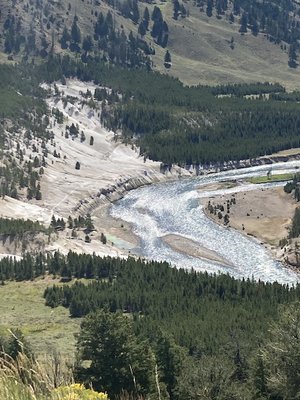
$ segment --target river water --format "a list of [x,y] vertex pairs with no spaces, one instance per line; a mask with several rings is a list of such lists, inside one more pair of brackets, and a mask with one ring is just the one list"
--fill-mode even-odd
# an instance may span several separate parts
[[[113,217],[121,219],[131,224],[133,231],[139,239],[139,245],[133,252],[149,259],[168,262],[179,267],[190,268],[201,271],[229,273],[237,278],[254,278],[255,280],[272,281],[291,284],[299,280],[300,276],[285,267],[279,262],[273,259],[271,253],[255,240],[247,237],[232,229],[220,226],[205,216],[199,199],[214,195],[226,194],[257,189],[257,185],[243,183],[235,188],[212,191],[201,190],[201,186],[216,182],[243,179],[247,177],[265,175],[271,166],[260,166],[243,169],[227,171],[178,181],[151,185],[131,191],[124,198],[112,205],[110,212]],[[192,240],[200,245],[217,253],[224,259],[228,260],[230,266],[180,253],[172,248],[161,239],[168,234],[179,235]],[[272,173],[296,172],[300,166],[300,161],[272,164]],[[260,184],[260,188],[272,186],[284,185],[281,183]]]

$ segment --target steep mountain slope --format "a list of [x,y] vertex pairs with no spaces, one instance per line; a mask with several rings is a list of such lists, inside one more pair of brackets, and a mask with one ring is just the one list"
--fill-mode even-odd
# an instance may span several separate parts
[[[291,89],[299,85],[296,55],[291,50],[298,39],[297,13],[292,17],[295,27],[278,32],[278,37],[274,38],[268,25],[256,29],[253,18],[244,24],[246,10],[234,11],[237,2],[228,3],[225,10],[219,9],[217,1],[209,13],[209,2],[198,4],[171,1],[155,4],[129,0],[109,2],[89,1],[74,2],[37,0],[29,3],[19,0],[5,2],[0,0],[1,9],[0,22],[2,57],[12,64],[16,61],[28,61],[15,66],[0,65],[0,150],[1,195],[16,198],[13,202],[1,201],[5,217],[26,216],[27,212],[18,201],[36,203],[31,216],[46,213],[38,219],[49,224],[53,215],[66,218],[73,213],[86,215],[98,207],[105,195],[110,201],[126,190],[151,181],[165,180],[167,175],[198,174],[202,166],[225,168],[230,163],[243,159],[251,159],[285,149],[299,147],[299,92],[289,94],[281,84],[234,85],[214,88],[206,86],[186,87],[178,80],[148,71],[153,68],[181,78],[187,84],[203,83],[207,84],[238,81],[279,81]],[[52,89],[52,93],[42,90],[40,84],[46,80]],[[75,78],[84,82],[75,84],[76,90],[72,87]],[[257,15],[257,21],[262,25],[262,16]],[[248,99],[249,95],[257,95],[253,101]],[[278,1],[283,11],[285,2]],[[13,208],[19,213],[10,213]]]
[[[21,0],[0,0],[0,30],[1,34],[0,47],[5,54],[2,58],[16,59],[37,57],[45,57],[51,52],[65,52],[69,47],[75,54],[97,54],[114,62],[130,66],[152,63],[155,69],[178,77],[186,84],[212,84],[234,82],[265,81],[279,81],[291,89],[300,86],[296,54],[298,50],[299,25],[298,6],[296,2],[279,0],[272,2],[264,2],[264,9],[259,2],[243,1],[223,1],[220,7],[220,0],[213,3],[211,14],[209,8],[210,1],[186,2],[168,1],[154,4],[126,0],[120,1],[52,1],[38,0],[27,3]],[[96,27],[102,14],[108,25],[107,36]],[[141,28],[145,17],[144,13],[146,6],[149,11],[148,31]],[[165,68],[164,61],[167,48],[171,53],[171,68]],[[154,29],[153,12],[160,8],[159,22]],[[75,38],[74,18],[79,31],[78,42]],[[136,52],[140,53],[139,57],[133,56]],[[89,37],[88,42],[83,42]],[[146,57],[140,55],[145,53]]]
[[[204,13],[200,13],[198,8],[191,6],[189,17],[175,22],[171,15],[172,4],[168,3],[166,7],[167,21],[170,27],[170,32],[168,46],[172,56],[172,67],[170,72],[188,84],[205,83],[215,85],[219,83],[259,81],[273,81],[282,82],[291,89],[298,87],[299,70],[288,67],[288,51],[281,49],[279,45],[270,42],[265,34],[261,33],[254,37],[250,31],[242,35],[239,31],[240,26],[238,22],[230,24],[225,19],[219,20],[214,16],[210,18]],[[155,58],[157,67],[162,72],[163,67],[157,54]],[[162,57],[163,50],[156,51]]]

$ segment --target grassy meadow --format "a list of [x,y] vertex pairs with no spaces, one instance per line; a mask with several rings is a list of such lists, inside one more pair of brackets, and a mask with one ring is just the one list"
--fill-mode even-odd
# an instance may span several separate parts
[[292,180],[294,176],[294,173],[287,173],[283,174],[276,174],[268,176],[263,176],[253,177],[249,179],[249,182],[254,184],[258,184],[276,182],[281,182]]
[[75,339],[74,334],[79,331],[80,319],[70,319],[68,310],[62,307],[52,309],[44,305],[43,293],[46,287],[53,284],[58,284],[58,281],[50,278],[44,278],[33,281],[25,282],[8,282],[0,287],[0,333],[8,333],[8,330],[14,328],[20,328],[30,343],[34,351],[41,359],[45,356],[55,351],[61,354],[64,358],[69,359],[74,356]]

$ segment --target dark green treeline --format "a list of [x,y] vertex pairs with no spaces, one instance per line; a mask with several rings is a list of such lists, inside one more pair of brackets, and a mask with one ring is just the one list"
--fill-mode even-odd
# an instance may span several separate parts
[[[96,83],[111,88],[122,96],[115,102],[103,102],[101,120],[107,128],[115,130],[122,129],[124,140],[136,141],[144,155],[167,164],[179,163],[183,166],[214,163],[251,158],[288,148],[300,146],[300,105],[295,101],[285,101],[274,94],[284,93],[284,89],[279,84],[254,84],[221,86],[214,88],[200,86],[196,87],[186,87],[178,79],[145,70],[125,70],[120,67],[105,64],[97,59],[89,60],[85,63],[77,62],[66,56],[51,58],[39,68],[37,74],[49,81],[57,80],[63,77],[76,77],[84,81],[92,80]],[[251,92],[259,97],[255,98],[244,98]],[[263,93],[274,93],[269,100]],[[218,97],[221,94],[231,95],[224,97]]]

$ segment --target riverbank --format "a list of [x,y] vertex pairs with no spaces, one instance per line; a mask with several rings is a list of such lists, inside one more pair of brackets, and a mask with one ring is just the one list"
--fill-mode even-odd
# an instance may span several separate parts
[[[282,162],[300,159],[300,149],[253,159],[182,168],[178,166],[170,167],[143,157],[135,144],[122,144],[120,134],[104,128],[100,120],[101,104],[96,102],[91,106],[86,97],[86,91],[93,93],[97,86],[92,83],[84,83],[77,80],[67,80],[65,85],[60,84],[45,86],[49,91],[48,105],[50,109],[56,109],[62,114],[61,122],[56,121],[55,115],[49,116],[49,124],[53,137],[47,144],[47,158],[41,182],[42,199],[27,201],[26,199],[16,200],[10,198],[0,199],[1,216],[9,218],[28,218],[49,225],[53,216],[67,220],[68,216],[76,217],[91,214],[97,231],[91,234],[92,243],[86,243],[82,236],[76,240],[65,234],[59,234],[57,239],[48,247],[48,251],[60,250],[64,252],[71,250],[81,252],[95,252],[102,255],[128,255],[137,244],[137,240],[129,227],[120,221],[114,221],[109,215],[108,208],[111,203],[125,196],[129,191],[145,185],[183,179],[224,171]],[[31,148],[43,149],[42,139],[33,139],[27,149],[22,140],[18,143],[28,159],[36,157]],[[100,232],[108,237],[107,245],[103,245],[98,239]],[[76,127],[77,135],[70,134],[70,125]]]
[[[247,236],[254,237],[269,250],[271,251],[274,257],[282,262],[286,263],[288,248],[282,246],[281,241],[288,236],[288,232],[297,204],[291,195],[285,193],[282,187],[266,188],[260,188],[258,184],[256,189],[244,192],[240,191],[230,194],[207,197],[201,200],[206,216],[218,224],[225,225],[234,229]],[[228,217],[225,217],[226,213]]]
[[162,241],[168,244],[172,249],[177,251],[186,255],[214,262],[215,263],[233,268],[234,268],[234,265],[224,258],[222,257],[216,252],[201,246],[196,242],[179,235],[174,235],[170,234],[162,237]]

